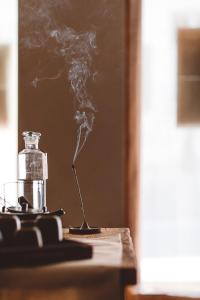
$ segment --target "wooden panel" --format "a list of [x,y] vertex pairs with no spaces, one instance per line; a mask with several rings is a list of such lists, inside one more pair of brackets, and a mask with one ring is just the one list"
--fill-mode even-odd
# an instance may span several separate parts
[[[96,32],[96,53],[93,59],[95,72],[94,81],[89,81],[89,88],[97,110],[93,131],[90,135],[86,145],[78,160],[77,167],[88,218],[91,224],[102,226],[123,226],[125,222],[124,214],[125,208],[125,193],[124,162],[126,149],[125,138],[125,108],[126,104],[125,93],[126,86],[125,69],[126,48],[125,31],[125,1],[119,0],[75,0],[58,0],[54,1],[48,0],[20,0],[19,35],[20,46],[19,51],[19,150],[24,146],[21,136],[22,130],[32,130],[41,131],[42,135],[40,148],[48,152],[49,164],[49,178],[47,186],[47,199],[48,205],[52,210],[62,206],[67,212],[65,218],[65,225],[79,225],[82,220],[80,210],[80,206],[75,187],[71,167],[76,137],[76,124],[74,120],[74,109],[73,94],[67,81],[68,71],[68,65],[60,77],[55,80],[41,80],[38,85],[33,84],[35,78],[55,77],[60,67],[64,67],[62,58],[51,54],[51,50],[55,45],[51,39],[46,39],[45,34],[49,25],[51,30],[67,26],[81,33],[92,31]],[[31,41],[35,47],[31,47]],[[26,47],[22,46],[24,41]]]
[[200,122],[200,29],[180,29],[178,32],[178,124],[192,124]]

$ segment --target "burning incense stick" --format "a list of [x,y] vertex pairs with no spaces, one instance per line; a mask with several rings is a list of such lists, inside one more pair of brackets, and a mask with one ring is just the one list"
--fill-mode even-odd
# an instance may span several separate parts
[[75,180],[78,193],[81,205],[82,216],[83,218],[83,223],[81,227],[81,228],[88,229],[90,228],[86,220],[86,216],[84,207],[83,200],[80,188],[80,186],[77,174],[75,165],[73,163],[72,168],[74,175]]

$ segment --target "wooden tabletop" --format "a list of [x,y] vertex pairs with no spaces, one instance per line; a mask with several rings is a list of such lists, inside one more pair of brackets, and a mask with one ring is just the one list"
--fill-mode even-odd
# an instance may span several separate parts
[[36,289],[45,288],[63,288],[64,286],[68,286],[76,284],[86,284],[91,280],[99,280],[99,279],[114,273],[119,275],[120,284],[124,285],[136,283],[137,271],[136,259],[132,241],[130,234],[129,229],[125,228],[115,228],[111,229],[102,229],[102,233],[88,236],[73,235],[68,233],[68,229],[64,229],[64,238],[68,238],[83,241],[93,246],[93,258],[81,261],[66,262],[37,267],[4,269],[0,270],[0,287],[7,288],[38,288]]
[[69,234],[69,229],[64,229],[64,237],[73,239],[93,244],[94,248],[94,255],[93,259],[98,265],[98,261],[96,253],[95,253],[99,246],[94,242],[97,240],[101,241],[105,240],[109,240],[109,237],[113,237],[119,235],[120,237],[121,250],[121,255],[118,256],[118,260],[116,257],[119,253],[113,253],[113,259],[114,260],[107,259],[106,251],[104,254],[105,263],[108,267],[113,265],[113,260],[115,267],[119,268],[121,281],[124,285],[131,284],[136,284],[137,278],[137,262],[133,243],[132,239],[130,235],[130,230],[127,228],[102,228],[100,234],[88,235],[83,236],[79,235]]

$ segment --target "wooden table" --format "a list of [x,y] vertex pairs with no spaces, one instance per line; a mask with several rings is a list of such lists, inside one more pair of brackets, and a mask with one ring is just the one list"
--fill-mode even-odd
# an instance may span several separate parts
[[[122,254],[120,259],[114,261],[115,267],[119,268],[120,276],[120,281],[122,285],[136,284],[137,278],[137,262],[133,242],[130,236],[130,230],[127,228],[102,228],[100,234],[90,235],[86,236],[74,235],[68,233],[68,229],[64,229],[64,237],[87,242],[89,240],[94,239],[94,243],[92,243],[94,246],[94,256],[92,260],[96,263],[97,261],[97,256],[96,252],[98,252],[99,245],[95,245],[95,240],[99,239],[100,240],[106,239],[110,236],[118,235],[119,234],[121,238]],[[105,261],[108,266],[113,266],[113,262],[109,262],[106,258],[106,252],[105,255]],[[113,259],[115,259],[116,253],[113,253]]]
[[30,268],[20,268],[0,270],[0,299],[35,299],[39,300],[48,298],[48,300],[55,299],[57,300],[62,299],[82,300],[82,299],[93,300],[101,299],[103,300],[112,299],[116,300],[122,298],[124,287],[129,284],[135,284],[137,275],[136,260],[135,254],[129,229],[124,228],[116,229],[102,229],[102,233],[90,236],[80,236],[69,234],[67,229],[64,229],[64,237],[87,242],[93,246],[93,258],[87,260],[59,263],[46,266]]

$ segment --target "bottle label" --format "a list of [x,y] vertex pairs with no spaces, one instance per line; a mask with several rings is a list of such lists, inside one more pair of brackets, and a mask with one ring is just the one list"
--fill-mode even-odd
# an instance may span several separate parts
[[41,153],[35,152],[37,153],[23,153],[19,154],[18,159],[18,179],[21,180],[44,180],[48,179],[48,175],[47,158],[47,154],[43,153],[39,152]]

